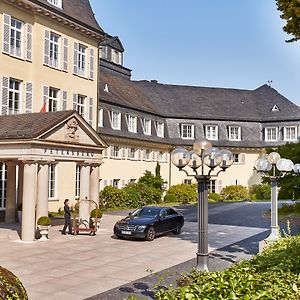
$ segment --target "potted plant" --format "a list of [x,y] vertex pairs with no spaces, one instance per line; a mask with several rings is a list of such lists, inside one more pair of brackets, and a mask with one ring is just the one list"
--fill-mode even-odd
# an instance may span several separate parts
[[102,216],[102,211],[98,208],[96,208],[92,210],[90,214],[92,224],[95,228],[99,228],[100,226],[100,220]]
[[43,216],[38,219],[37,223],[39,231],[39,232],[41,236],[39,239],[41,241],[49,240],[48,239],[48,232],[51,226],[51,219],[47,216]]
[[22,223],[22,203],[19,203],[17,207],[18,219],[18,221],[21,225]]

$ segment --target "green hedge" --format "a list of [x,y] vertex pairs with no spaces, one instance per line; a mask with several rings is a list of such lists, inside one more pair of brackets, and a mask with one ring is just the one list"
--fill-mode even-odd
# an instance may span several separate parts
[[2,267],[0,267],[0,299],[7,300],[27,300],[28,298],[26,291],[23,285],[19,279],[12,273],[6,269]]
[[270,184],[255,184],[257,185],[252,185],[249,190],[250,195],[251,199],[256,200],[268,200],[270,199],[271,189]]
[[179,280],[177,288],[170,287],[166,290],[161,289],[156,295],[156,300],[195,299],[242,299],[246,300],[267,299],[300,299],[300,259],[300,236],[295,236],[282,239],[277,242],[267,250],[248,261],[244,261],[233,266],[221,272],[200,272],[194,271],[189,274],[183,274]]
[[177,184],[179,185],[175,185],[171,186],[167,192],[167,194],[171,194],[175,195],[176,199],[176,203],[177,202],[184,204],[192,203],[197,201],[197,185],[195,184],[190,185],[188,184]]
[[99,199],[99,204],[101,208],[113,208],[126,207],[126,193],[122,190],[112,186],[107,186],[100,192]]
[[247,198],[249,198],[249,193],[247,188],[243,186],[239,185],[230,185],[232,186],[227,186],[223,188],[220,194],[224,199],[224,201],[241,201]]
[[214,202],[218,202],[223,200],[222,196],[221,196],[217,193],[209,193],[208,198],[209,201]]

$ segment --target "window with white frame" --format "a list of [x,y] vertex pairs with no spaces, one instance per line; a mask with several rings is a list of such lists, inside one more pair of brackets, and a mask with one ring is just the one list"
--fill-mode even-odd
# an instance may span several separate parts
[[295,126],[286,126],[288,127],[284,127],[284,140],[287,141],[296,141],[298,138],[297,127]]
[[276,127],[269,127],[265,128],[265,140],[268,141],[277,141],[278,137],[278,128]]
[[113,179],[112,182],[112,186],[118,188],[120,179]]
[[47,0],[49,3],[57,7],[62,9],[62,0]]
[[241,139],[241,127],[239,126],[229,126],[228,131],[229,129],[229,140],[236,141],[240,141]]
[[194,125],[192,124],[181,124],[181,138],[184,139],[194,139]]
[[233,153],[233,159],[234,163],[239,163],[239,154],[235,153]]
[[53,112],[58,111],[59,99],[58,95],[60,90],[49,87],[49,95],[48,106],[48,110],[49,112]]
[[77,98],[77,110],[78,114],[82,116],[83,117],[85,117],[85,107],[86,97],[82,95],[78,95]]
[[143,155],[144,160],[150,160],[151,151],[149,149],[145,149],[144,152],[144,157]]
[[136,159],[136,149],[132,147],[129,147],[128,150],[128,158],[131,159]]
[[78,47],[78,74],[82,76],[85,76],[86,74],[86,55],[87,47],[81,44],[79,44]]
[[111,146],[111,157],[116,158],[120,158],[120,147],[118,146]]
[[21,94],[21,82],[11,78],[9,80],[9,90],[8,113],[11,114],[16,114],[20,113]]
[[121,65],[122,63],[122,53],[116,50],[112,49],[111,50],[111,61],[112,61],[117,64]]
[[6,204],[7,186],[7,165],[3,163],[0,163],[0,211],[5,209]]
[[151,120],[149,119],[143,118],[142,120],[142,124],[143,132],[145,135],[151,135]]
[[57,175],[57,165],[55,164],[50,164],[49,167],[48,187],[48,198],[51,199],[55,199],[56,197],[56,193]]
[[121,130],[121,113],[113,111],[111,111],[111,125],[112,129],[117,130]]
[[217,140],[218,138],[218,126],[214,125],[206,125],[205,128],[205,135],[207,139],[212,140]]
[[60,36],[52,32],[50,32],[49,47],[49,65],[53,67],[58,68],[59,64],[59,42]]
[[216,180],[210,180],[208,185],[208,189],[210,193],[216,193]]
[[157,160],[161,162],[165,161],[164,160],[164,152],[160,151],[159,150]]
[[157,121],[156,123],[156,127],[157,135],[158,137],[162,137],[163,139],[164,135],[164,123]]
[[76,165],[76,173],[75,188],[75,197],[78,198],[80,197],[80,169],[81,169],[80,165]]
[[23,23],[17,19],[11,18],[10,31],[10,54],[19,57],[21,57],[22,53],[22,31]]
[[137,131],[137,118],[136,116],[128,115],[127,114],[127,119],[128,131],[131,132],[136,133]]
[[98,127],[103,127],[104,126],[103,113],[103,109],[99,109],[98,122]]
[[190,179],[184,179],[183,183],[187,185],[191,185],[192,184],[192,180]]

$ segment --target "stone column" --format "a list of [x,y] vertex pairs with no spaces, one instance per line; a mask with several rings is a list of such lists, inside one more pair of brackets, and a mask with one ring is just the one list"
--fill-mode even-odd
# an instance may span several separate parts
[[23,190],[23,181],[24,165],[21,163],[20,162],[18,169],[18,188],[17,201],[17,205],[18,205],[22,204]]
[[39,163],[38,169],[37,182],[37,201],[36,216],[36,220],[37,220],[42,216],[48,216],[48,178],[49,166],[47,163],[41,162],[43,163]]
[[23,188],[23,196],[22,227],[22,241],[33,241],[35,238],[35,232],[36,228],[35,215],[36,195],[37,179],[36,173],[37,169],[37,165],[35,161],[24,161]]
[[[83,164],[81,165],[80,176],[80,200],[89,199],[90,199],[90,170],[91,168],[89,164]],[[90,213],[90,207],[89,203],[82,202],[80,205],[79,210],[79,218],[83,221],[89,221]]]
[[7,194],[6,198],[5,217],[5,223],[15,223],[16,219],[15,220],[16,212],[16,163],[12,162],[7,162]]
[[[90,199],[96,202],[98,206],[99,202],[99,165],[93,165],[91,166],[90,181]],[[91,210],[95,208],[95,207],[92,203],[90,208]]]

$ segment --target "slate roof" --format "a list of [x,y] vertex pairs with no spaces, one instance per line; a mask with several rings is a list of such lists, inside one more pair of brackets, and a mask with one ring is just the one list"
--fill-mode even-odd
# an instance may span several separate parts
[[107,37],[104,41],[99,44],[102,46],[109,46],[121,52],[124,52],[124,48],[118,36],[113,37],[111,36],[107,36]]
[[61,111],[57,112],[37,113],[26,114],[12,115],[0,116],[0,140],[11,139],[32,139],[37,137],[44,132],[50,129],[57,124],[68,118],[70,116],[74,114],[74,111]]
[[102,29],[99,25],[95,18],[93,11],[90,4],[89,0],[63,0],[63,10],[50,3],[46,0],[28,0],[31,2],[39,5],[43,7],[51,10],[68,18],[73,20],[74,22],[78,22],[83,24],[100,33],[104,33]]
[[[268,85],[264,85],[255,90],[248,90],[224,88],[218,88],[187,86],[164,84],[146,80],[134,81],[116,76],[104,71],[100,75],[100,99],[112,104],[130,107],[168,118],[180,118],[210,120],[247,121],[263,122],[280,121],[300,120],[300,108]],[[106,83],[110,91],[109,93],[103,92]],[[275,104],[279,109],[279,111],[271,111]]]
[[[300,108],[281,95],[275,90],[267,85],[264,85],[254,91],[248,90],[186,86],[172,85],[146,81],[135,81],[135,85],[145,94],[153,105],[166,117],[198,119],[250,121],[260,121],[258,122],[300,119]],[[271,112],[274,105],[278,106],[281,111],[275,112]]]

